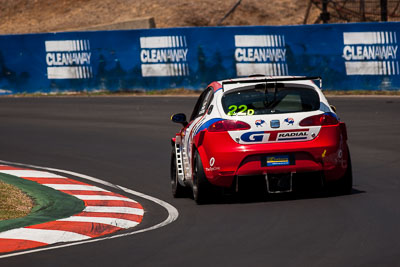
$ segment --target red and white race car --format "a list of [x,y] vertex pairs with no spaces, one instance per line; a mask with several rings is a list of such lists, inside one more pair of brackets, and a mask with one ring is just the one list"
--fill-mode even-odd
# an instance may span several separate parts
[[350,155],[347,143],[347,135],[345,123],[341,122],[323,94],[313,80],[322,80],[318,77],[257,77],[232,79],[211,83],[200,95],[188,122],[185,115],[181,113],[171,116],[172,121],[184,125],[172,140],[171,175],[172,192],[174,197],[182,196],[187,187],[192,188],[194,200],[198,203],[206,201],[209,196],[209,189],[213,187],[229,188],[237,192],[241,190],[241,185],[252,181],[257,177],[263,177],[265,188],[268,193],[290,192],[293,188],[293,180],[299,182],[306,181],[311,177],[318,177],[323,185],[332,184],[342,193],[350,193],[352,189],[352,175]]

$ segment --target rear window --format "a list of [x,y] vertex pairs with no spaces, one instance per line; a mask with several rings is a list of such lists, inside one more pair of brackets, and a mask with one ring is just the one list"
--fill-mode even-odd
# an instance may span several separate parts
[[239,115],[277,114],[285,113],[302,112],[318,110],[320,105],[318,93],[311,87],[303,85],[276,83],[263,83],[249,86],[245,86],[226,93],[222,98],[222,105],[225,113],[232,116]]

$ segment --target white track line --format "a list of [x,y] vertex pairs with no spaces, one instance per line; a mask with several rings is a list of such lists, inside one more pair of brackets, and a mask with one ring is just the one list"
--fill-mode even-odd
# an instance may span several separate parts
[[76,184],[41,184],[50,187],[57,190],[73,190],[92,191],[97,191],[106,192],[110,192],[110,191],[100,188],[96,186],[92,186]]
[[83,240],[91,238],[88,236],[72,232],[57,230],[42,229],[24,228],[17,228],[0,233],[0,238],[9,239],[20,239],[34,241],[43,243],[52,244],[59,242],[67,242]]
[[123,219],[107,217],[98,217],[78,216],[72,216],[67,218],[58,220],[56,221],[75,222],[86,222],[95,223],[106,224],[126,229],[129,228],[133,227],[139,224],[139,223],[134,221]]
[[112,206],[86,206],[86,208],[82,211],[87,212],[92,212],[111,213],[119,213],[128,214],[141,215],[141,217],[144,213],[144,210],[142,209],[128,207]]
[[167,225],[173,222],[178,218],[179,214],[178,210],[170,204],[162,200],[127,188],[113,184],[103,180],[82,174],[65,170],[50,168],[43,167],[0,160],[1,163],[40,169],[51,171],[59,172],[65,174],[74,176],[101,184],[124,191],[125,192],[153,202],[165,208],[168,213],[168,217],[162,222],[153,226],[143,229],[127,233],[120,234],[94,239],[90,239],[73,243],[58,245],[50,247],[39,248],[26,251],[12,253],[0,256],[0,258],[4,258],[43,251],[66,247],[95,242],[122,237],[145,232],[157,229]]
[[30,178],[65,178],[65,179],[67,178],[56,174],[51,173],[42,171],[30,170],[0,170],[1,173],[7,174],[19,177]]
[[136,203],[138,202],[136,201],[128,198],[116,196],[97,195],[73,195],[73,196],[82,200],[115,200],[131,202]]

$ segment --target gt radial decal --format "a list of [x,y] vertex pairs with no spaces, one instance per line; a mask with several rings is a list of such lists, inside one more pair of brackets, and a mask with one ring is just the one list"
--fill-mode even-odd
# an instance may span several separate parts
[[307,139],[308,131],[301,131],[297,132],[288,132],[278,133],[278,137],[277,139],[278,141],[287,140],[300,140]]
[[268,142],[281,141],[306,140],[308,137],[309,129],[300,129],[296,130],[274,131],[265,131],[247,132],[241,135],[240,139],[244,142],[248,143],[257,142],[263,142],[268,137]]
[[117,231],[137,226],[142,220],[144,213],[143,207],[136,201],[126,197],[101,188],[70,179],[50,172],[18,168],[5,165],[0,165],[0,173],[11,175],[35,182],[73,196],[83,201],[85,207],[81,212],[69,217],[47,222],[14,229],[6,231],[0,233],[0,253],[33,248],[61,242],[69,242],[89,239],[116,232]]

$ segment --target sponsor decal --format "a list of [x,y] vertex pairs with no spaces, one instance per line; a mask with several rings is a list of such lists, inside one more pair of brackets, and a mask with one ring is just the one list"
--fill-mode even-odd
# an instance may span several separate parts
[[379,31],[377,32],[343,32],[343,41],[344,45],[343,50],[343,57],[345,61],[346,75],[400,75],[399,63],[397,57],[398,46],[397,43],[397,36],[396,32],[388,31]]
[[255,123],[256,127],[258,127],[262,126],[265,122],[264,120],[256,120]]
[[212,166],[213,168],[213,166],[215,163],[215,159],[216,158],[212,157],[209,162],[211,168]]
[[140,44],[141,50],[140,54],[142,77],[154,77],[177,76],[189,76],[189,67],[187,61],[188,52],[186,36],[154,36],[152,37],[140,37]]
[[279,132],[277,141],[282,140],[294,140],[307,139],[308,133],[308,131],[303,131],[299,132],[292,132],[280,133]]
[[211,168],[206,168],[206,171],[210,172],[220,170],[220,167],[209,167]]
[[237,76],[247,76],[253,74],[261,74],[277,76],[281,76],[288,75],[288,69],[286,61],[285,35],[235,35],[235,55]]
[[206,168],[206,171],[210,172],[213,171],[220,170],[220,167],[214,167],[215,162],[215,158],[213,157],[211,157],[209,162],[210,166],[210,168]]
[[271,120],[270,123],[270,127],[273,128],[279,128],[280,126],[280,121],[278,120]]
[[292,118],[287,118],[283,121],[287,123],[287,125],[294,125],[294,119]]
[[45,41],[47,72],[48,79],[86,79],[94,77],[91,65],[91,57],[90,44],[89,40],[56,40],[54,41]]
[[290,157],[286,155],[283,155],[279,156],[268,156],[267,159],[267,166],[280,166],[289,165],[290,163],[289,158]]
[[267,135],[267,132],[261,131],[257,131],[259,132],[247,132],[245,133],[240,137],[242,141],[247,142],[262,142],[265,135]]
[[265,131],[247,132],[241,135],[240,139],[244,142],[263,142],[265,138],[269,138],[268,139],[269,142],[278,141],[301,140],[305,140],[309,137],[308,136],[309,129],[300,129],[300,130],[278,131]]

